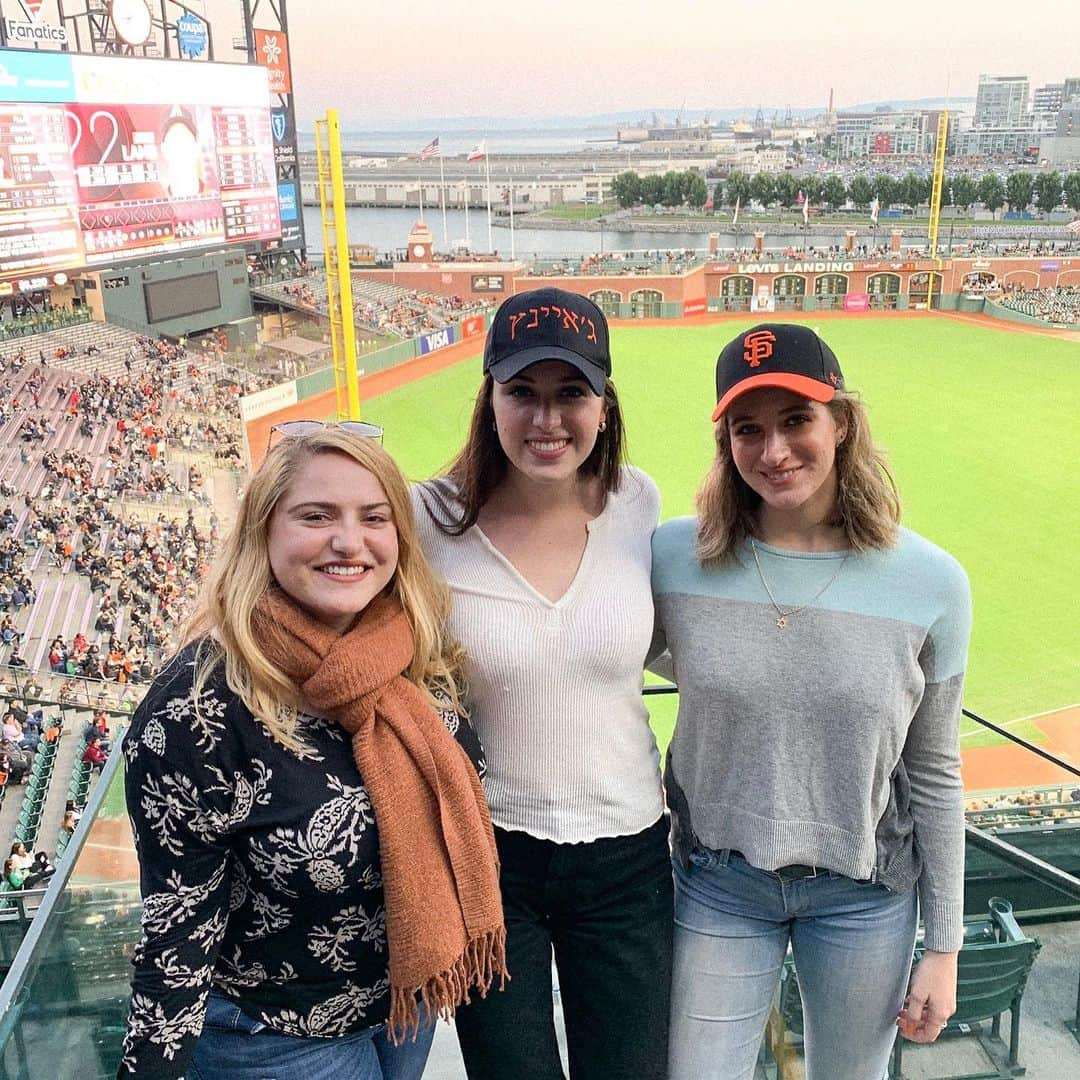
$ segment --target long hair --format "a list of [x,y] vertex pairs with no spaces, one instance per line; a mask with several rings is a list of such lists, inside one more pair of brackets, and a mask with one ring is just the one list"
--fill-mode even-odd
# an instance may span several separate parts
[[311,434],[284,439],[271,449],[249,483],[236,521],[208,575],[196,609],[184,632],[184,643],[202,639],[196,662],[195,697],[197,701],[213,671],[223,662],[228,686],[281,744],[295,751],[303,746],[297,724],[299,692],[294,683],[270,662],[259,646],[252,627],[256,607],[267,590],[275,586],[268,552],[268,532],[273,511],[305,463],[318,454],[339,454],[350,458],[377,478],[387,496],[398,537],[398,563],[388,589],[399,600],[414,634],[414,656],[404,676],[429,692],[442,691],[460,711],[459,684],[464,652],[448,637],[449,589],[431,570],[420,547],[406,481],[391,456],[373,439],[352,435],[337,427],[326,427]]
[[[857,551],[890,547],[896,542],[901,510],[897,488],[888,469],[886,455],[873,443],[866,407],[857,395],[844,391],[826,405],[839,428],[846,425],[846,436],[836,449],[837,491],[834,524],[842,528],[849,546]],[[727,560],[740,541],[755,534],[761,498],[740,476],[733,460],[727,417],[722,417],[715,427],[717,449],[713,465],[698,491],[695,499],[698,516],[697,555],[702,564],[716,564]]]
[[[494,379],[487,373],[478,390],[464,446],[443,472],[443,478],[421,485],[420,494],[425,507],[437,527],[448,535],[461,535],[476,523],[481,509],[506,476],[509,463],[496,430],[493,404]],[[603,393],[606,427],[599,434],[592,451],[578,470],[581,477],[599,477],[604,496],[619,489],[621,478],[620,465],[625,461],[625,428],[614,384],[608,379]]]

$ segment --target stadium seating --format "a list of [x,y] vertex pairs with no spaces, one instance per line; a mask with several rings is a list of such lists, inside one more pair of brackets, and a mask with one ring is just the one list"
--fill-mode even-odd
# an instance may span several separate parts
[[[1039,939],[1027,937],[1015,921],[1010,901],[995,897],[989,904],[989,918],[967,919],[964,925],[964,943],[958,958],[957,1008],[940,1037],[974,1036],[992,1064],[992,1070],[958,1077],[941,1077],[936,1080],[1006,1080],[1025,1071],[1019,1060],[1020,1006],[1027,979],[1040,948]],[[803,1017],[796,970],[790,954],[784,965],[777,1016],[770,1025],[772,1044],[766,1039],[766,1050],[772,1052],[784,1030],[794,1037],[794,1045],[800,1045],[803,1032]],[[903,1080],[903,1058],[905,1039],[897,1036],[889,1071],[889,1080]],[[1010,1012],[1011,1024],[1008,1045],[1000,1038],[1001,1016],[1006,1010]],[[922,955],[921,943],[916,946],[915,959]],[[988,1020],[991,1024],[988,1032],[983,1026]]]
[[1020,288],[1010,290],[997,301],[1000,305],[1025,315],[1059,325],[1063,324],[1067,325],[1080,323],[1080,288],[1068,286],[1029,290]]
[[[486,303],[465,303],[459,298],[411,290],[383,281],[367,279],[353,274],[351,281],[355,322],[359,329],[404,339],[447,326],[471,312],[486,310],[493,305]],[[329,319],[328,284],[324,272],[312,272],[303,278],[260,286],[252,291],[261,298],[282,305],[314,312]]]

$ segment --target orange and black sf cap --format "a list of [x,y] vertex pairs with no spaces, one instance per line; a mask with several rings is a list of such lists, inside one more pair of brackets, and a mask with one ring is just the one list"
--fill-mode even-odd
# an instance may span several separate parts
[[732,402],[747,392],[764,387],[780,387],[815,401],[824,403],[832,400],[838,390],[844,390],[844,381],[836,356],[828,345],[810,328],[796,324],[759,324],[728,343],[718,357],[716,369],[717,404],[711,418],[714,422],[720,419]]
[[611,361],[607,321],[595,302],[579,294],[551,287],[515,294],[504,301],[496,311],[485,344],[483,371],[503,384],[533,364],[548,360],[560,360],[569,364],[582,374],[596,395],[602,396],[611,370]]

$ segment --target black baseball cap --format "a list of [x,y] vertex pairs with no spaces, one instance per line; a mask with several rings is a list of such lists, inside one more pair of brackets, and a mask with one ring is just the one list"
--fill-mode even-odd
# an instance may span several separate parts
[[497,310],[487,335],[482,370],[503,384],[531,365],[545,360],[562,360],[581,372],[597,396],[603,395],[611,364],[607,322],[603,314],[594,302],[579,294],[552,287],[518,293],[506,299]]
[[765,387],[780,387],[821,403],[830,402],[838,390],[844,390],[844,381],[836,356],[828,345],[810,328],[798,324],[767,323],[757,325],[728,343],[718,357],[716,368],[717,405],[711,417],[714,422],[720,418],[733,401],[749,391]]

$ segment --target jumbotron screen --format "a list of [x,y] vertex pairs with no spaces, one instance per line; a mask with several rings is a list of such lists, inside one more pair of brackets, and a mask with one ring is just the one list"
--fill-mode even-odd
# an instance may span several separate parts
[[268,77],[264,67],[4,50],[0,52],[0,280],[20,279],[208,246],[275,239],[281,234],[271,128]]

